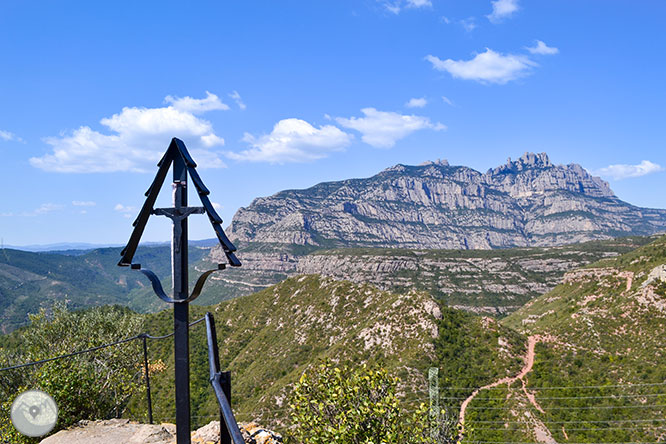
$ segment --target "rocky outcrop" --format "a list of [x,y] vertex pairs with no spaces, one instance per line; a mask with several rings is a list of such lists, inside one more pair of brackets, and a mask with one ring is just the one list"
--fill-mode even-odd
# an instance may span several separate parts
[[[360,249],[345,249],[318,251],[305,255],[275,251],[252,251],[249,245],[241,245],[239,256],[243,263],[241,267],[210,276],[208,285],[215,288],[208,291],[231,297],[258,291],[282,280],[288,276],[303,274],[318,274],[340,280],[347,280],[357,283],[369,283],[381,289],[404,292],[414,288],[423,289],[454,307],[480,313],[503,315],[513,312],[529,300],[550,290],[560,283],[565,273],[587,264],[637,247],[641,244],[630,238],[623,240],[558,247],[526,249],[479,251],[445,250]],[[218,249],[213,249],[206,263],[197,265],[197,270],[203,272],[224,259],[224,254]]]
[[[266,429],[253,422],[248,423],[239,423],[240,430],[246,444],[279,444],[284,442],[282,436],[272,431]],[[220,421],[212,421],[212,422],[192,433],[192,444],[219,444],[220,430]]]
[[232,238],[241,241],[275,244],[292,244],[325,247],[356,246],[420,248],[479,249],[557,245],[627,235],[647,235],[666,230],[666,210],[642,209],[619,200],[605,181],[591,175],[579,165],[553,165],[546,154],[527,153],[519,159],[481,173],[465,166],[451,166],[445,161],[430,162],[417,166],[395,165],[370,178],[322,183],[308,189],[283,191],[269,197],[256,198],[248,208],[242,208],[236,213],[228,230]]
[[[41,444],[117,444],[121,443],[132,444],[176,444],[176,425],[166,423],[158,425],[142,424],[125,419],[112,419],[110,420],[91,421],[83,420],[70,429],[60,431],[41,441]],[[282,436],[253,423],[239,423],[240,430],[246,444],[278,444],[283,442]],[[192,444],[220,444],[220,421],[214,421],[191,433]]]

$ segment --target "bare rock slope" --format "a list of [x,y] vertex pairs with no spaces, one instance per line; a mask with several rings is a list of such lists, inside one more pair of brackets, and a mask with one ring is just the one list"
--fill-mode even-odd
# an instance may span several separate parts
[[[175,425],[166,423],[157,425],[136,423],[127,419],[110,419],[112,420],[88,421],[80,421],[75,427],[61,431],[43,440],[39,444],[118,444],[122,443],[131,444],[176,444],[176,430]],[[239,424],[240,430],[246,444],[278,444],[283,442],[281,435],[261,427],[255,423]],[[192,444],[219,444],[220,428],[220,421],[213,421],[191,433]]]
[[370,178],[321,183],[305,190],[286,190],[269,197],[260,197],[236,213],[229,228],[231,237],[238,241],[335,247],[357,246],[454,249],[479,249],[557,245],[627,235],[647,235],[666,230],[666,210],[639,208],[618,199],[605,181],[591,175],[578,164],[553,165],[545,153],[526,153],[519,159],[482,173],[464,166],[450,166],[446,161],[430,162],[417,166],[395,165]]

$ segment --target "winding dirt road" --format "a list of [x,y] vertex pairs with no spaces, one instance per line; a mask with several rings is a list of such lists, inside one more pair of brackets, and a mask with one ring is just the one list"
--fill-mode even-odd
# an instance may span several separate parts
[[[522,390],[529,402],[541,413],[545,413],[536,400],[535,395],[527,390],[526,376],[533,368],[535,357],[535,347],[538,342],[549,342],[555,339],[549,336],[535,335],[528,338],[528,343],[527,352],[523,359],[525,363],[521,371],[515,377],[504,377],[490,384],[481,387],[477,389],[467,398],[463,402],[460,409],[459,418],[460,429],[464,432],[464,424],[466,411],[471,401],[483,390],[490,389],[505,384],[510,385],[520,379],[522,386]],[[550,437],[544,436],[540,442],[556,442]]]

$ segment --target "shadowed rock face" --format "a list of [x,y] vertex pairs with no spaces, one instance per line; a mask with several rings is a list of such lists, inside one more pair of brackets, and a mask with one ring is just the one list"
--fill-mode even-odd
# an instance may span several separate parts
[[526,153],[519,159],[481,173],[465,166],[450,166],[447,161],[427,162],[418,166],[395,165],[370,178],[323,183],[304,190],[286,190],[269,197],[258,198],[236,213],[228,230],[233,238],[241,241],[306,245],[325,247],[362,246],[453,249],[481,249],[557,245],[627,235],[647,235],[666,230],[666,210],[638,208],[618,199],[605,181],[591,175],[579,165],[553,165],[546,154]]

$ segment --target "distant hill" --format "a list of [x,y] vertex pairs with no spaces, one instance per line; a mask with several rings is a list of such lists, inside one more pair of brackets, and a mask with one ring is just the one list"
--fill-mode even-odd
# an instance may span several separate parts
[[[154,295],[146,295],[150,285],[143,275],[117,266],[120,255],[120,248],[103,248],[72,254],[63,254],[59,252],[31,252],[8,249],[0,249],[0,333],[6,333],[27,322],[29,313],[36,313],[40,307],[51,306],[55,300],[66,301],[71,309],[79,309],[97,305],[116,304],[126,305],[138,311],[165,308]],[[147,264],[161,276],[170,279],[170,246],[160,247],[141,247],[136,260]],[[209,251],[192,247],[190,256],[193,261],[200,259]]]
[[[565,272],[605,257],[612,256],[631,250],[647,242],[649,238],[634,237],[562,247],[481,251],[368,249],[316,250],[306,254],[266,252],[253,245],[240,245],[242,267],[212,274],[196,304],[206,305],[255,292],[297,274],[320,274],[342,280],[373,284],[385,290],[404,293],[414,288],[426,291],[450,305],[471,311],[502,315],[512,312],[529,300],[553,288]],[[67,252],[28,252],[8,249],[0,250],[0,332],[6,333],[27,322],[27,313],[34,313],[57,300],[67,300],[70,308],[76,309],[108,304],[122,304],[140,312],[155,312],[169,307],[155,296],[147,279],[141,273],[116,265],[120,255],[120,247]],[[141,246],[135,260],[158,274],[165,289],[171,288],[170,251],[169,246]],[[215,268],[219,250],[204,246],[191,246],[189,255],[191,287],[202,271]],[[200,241],[205,246],[210,241]]]
[[123,245],[117,244],[116,245],[110,244],[97,244],[74,242],[62,242],[64,243],[42,244],[35,244],[22,246],[8,245],[3,245],[2,248],[34,252],[72,252],[72,254],[80,254],[85,251],[102,248],[119,247]]
[[553,165],[546,154],[527,153],[519,159],[482,173],[464,166],[451,166],[446,161],[430,162],[417,166],[397,165],[369,178],[322,183],[303,190],[286,190],[269,197],[258,198],[235,214],[228,230],[231,238],[244,242],[285,245],[291,244],[331,248],[355,246],[424,249],[481,249],[560,245],[630,235],[649,235],[666,231],[666,210],[640,208],[619,200],[605,181],[591,175],[579,165]]

